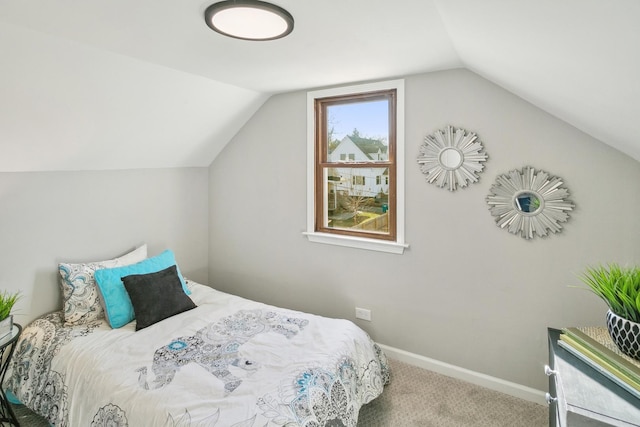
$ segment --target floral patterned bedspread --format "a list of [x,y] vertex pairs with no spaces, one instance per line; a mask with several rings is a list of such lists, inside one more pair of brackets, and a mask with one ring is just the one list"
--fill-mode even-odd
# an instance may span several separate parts
[[83,326],[65,327],[60,311],[39,318],[25,328],[18,343],[4,384],[21,402],[46,418],[55,426],[179,426],[183,427],[356,426],[360,407],[380,395],[389,379],[389,369],[385,355],[366,333],[349,321],[322,317],[266,305],[217,291],[190,281],[191,297],[198,307],[135,332],[135,321],[119,329],[111,329],[104,319]]

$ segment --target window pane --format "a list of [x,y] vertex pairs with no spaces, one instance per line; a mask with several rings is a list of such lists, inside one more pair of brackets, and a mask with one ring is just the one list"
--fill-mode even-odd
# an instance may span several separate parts
[[[325,183],[324,188],[325,211],[324,216],[324,228],[343,229],[373,233],[389,234],[389,201],[388,168],[375,168],[363,167],[357,168],[324,168]],[[376,179],[384,175],[387,179]]]
[[327,162],[349,161],[356,162],[387,161],[389,157],[389,99],[379,99],[373,100],[359,100],[346,103],[332,104],[327,106],[326,120],[327,138]]
[[307,93],[307,154],[307,236],[310,241],[401,254],[407,246],[404,238],[404,80],[389,81],[319,90]]

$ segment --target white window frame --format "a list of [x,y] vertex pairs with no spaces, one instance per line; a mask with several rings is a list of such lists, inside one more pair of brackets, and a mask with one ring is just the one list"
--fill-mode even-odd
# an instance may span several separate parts
[[[409,247],[405,240],[405,164],[404,147],[405,143],[404,122],[404,79],[354,85],[307,92],[307,230],[304,234],[310,242],[327,244],[398,254],[403,254],[405,249]],[[397,185],[396,190],[396,237],[395,241],[384,240],[336,234],[323,233],[315,231],[315,165],[315,99],[369,92],[396,89],[396,176]]]

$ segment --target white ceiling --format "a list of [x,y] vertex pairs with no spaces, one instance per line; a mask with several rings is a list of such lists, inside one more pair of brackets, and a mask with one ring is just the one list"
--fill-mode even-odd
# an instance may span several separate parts
[[226,38],[210,30],[204,23],[203,11],[214,0],[0,0],[0,171],[81,170],[197,166],[208,166],[215,156],[272,93],[394,77],[464,66],[640,161],[640,3],[635,0],[480,0],[273,0],[295,17],[295,30],[288,38],[265,42],[250,42]]

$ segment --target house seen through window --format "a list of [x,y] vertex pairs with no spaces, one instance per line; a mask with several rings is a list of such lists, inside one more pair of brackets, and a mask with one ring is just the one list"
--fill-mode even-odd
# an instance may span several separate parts
[[[365,239],[370,242],[387,242],[384,251],[401,253],[404,248],[403,204],[403,184],[398,172],[398,165],[403,166],[403,159],[398,159],[399,104],[402,108],[403,86],[396,81],[389,84],[375,84],[358,86],[325,91],[310,92],[308,98],[310,137],[309,148],[313,150],[313,161],[309,175],[311,181],[309,199],[313,217],[309,219],[308,235],[311,240],[323,238],[322,243],[334,243],[327,240],[327,236],[339,236],[338,244],[349,246],[348,238]],[[390,244],[399,244],[403,248],[388,250]],[[375,245],[365,248],[378,250]]]

